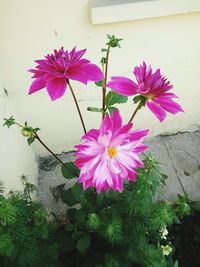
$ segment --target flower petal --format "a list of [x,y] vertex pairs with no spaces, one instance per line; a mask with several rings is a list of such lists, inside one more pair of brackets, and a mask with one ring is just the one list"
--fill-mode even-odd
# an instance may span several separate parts
[[175,102],[171,99],[170,98],[166,98],[158,97],[159,98],[155,98],[154,101],[160,105],[163,109],[170,113],[175,114],[179,112],[184,112],[182,108],[179,104]]
[[122,118],[118,110],[115,110],[112,115],[113,127],[113,131],[115,131],[122,126]]
[[97,139],[97,138],[99,134],[99,130],[93,129],[90,130],[81,138],[85,140],[90,140]]
[[126,96],[132,96],[138,93],[137,90],[138,86],[131,80],[125,77],[119,76],[113,76],[115,77],[111,77],[111,82],[110,80],[107,84],[107,88],[108,87],[112,89],[118,93],[123,95]]
[[46,85],[47,89],[47,91],[49,95],[50,96],[52,101],[53,101],[63,96],[66,90],[67,83],[65,79],[63,78],[55,78],[57,79],[49,80]]
[[77,62],[77,64],[70,66],[66,73],[66,77],[69,79],[70,79],[82,82],[82,83],[87,84],[88,81],[94,81],[94,82],[98,81],[103,80],[103,74],[99,67],[94,64],[89,63],[85,64],[78,64]]
[[70,54],[70,62],[78,62],[76,61],[80,60],[81,57],[85,54],[86,50],[86,49],[81,50],[77,51],[76,52],[76,47],[75,47],[70,51],[69,56]]
[[43,79],[39,78],[35,80],[34,80],[31,85],[29,91],[29,95],[42,89],[45,87],[45,81],[44,83]]
[[149,132],[149,129],[144,129],[140,130],[134,130],[130,135],[130,141],[137,141],[137,140],[142,138],[146,136]]
[[149,100],[147,102],[148,109],[149,108],[159,120],[161,123],[166,117],[166,112],[157,104],[153,101]]

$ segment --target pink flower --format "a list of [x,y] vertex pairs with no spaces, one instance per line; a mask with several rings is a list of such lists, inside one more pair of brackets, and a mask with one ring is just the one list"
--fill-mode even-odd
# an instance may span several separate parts
[[106,115],[101,125],[99,130],[93,129],[83,136],[84,143],[76,146],[77,151],[74,155],[78,157],[75,161],[76,166],[81,170],[80,173],[79,182],[83,183],[84,190],[91,186],[96,188],[98,193],[102,190],[108,191],[110,187],[115,191],[117,190],[121,192],[123,189],[123,181],[124,179],[132,181],[136,181],[136,168],[143,167],[143,164],[138,155],[147,148],[142,142],[144,138],[147,134],[149,130],[139,130],[133,131],[131,122],[122,126],[122,119],[118,111],[115,111],[112,116]]
[[173,87],[167,79],[161,75],[160,70],[158,68],[154,74],[150,65],[147,69],[147,65],[143,62],[143,64],[139,67],[135,67],[133,71],[137,81],[137,83],[127,78],[119,76],[112,77],[110,82],[108,82],[107,86],[117,92],[123,95],[127,96],[131,96],[135,95],[139,93],[141,95],[145,97],[147,106],[155,115],[161,123],[166,117],[166,111],[172,114],[175,114],[183,111],[180,105],[173,101],[172,99],[177,97],[174,93],[169,92]]
[[99,67],[94,64],[90,63],[90,61],[86,59],[81,59],[87,49],[76,51],[76,47],[72,49],[71,52],[65,51],[63,47],[59,50],[54,50],[54,54],[49,55],[45,56],[45,59],[34,61],[38,64],[35,69],[28,70],[35,74],[31,77],[35,79],[31,85],[29,90],[29,94],[31,94],[42,89],[46,87],[49,95],[52,100],[55,100],[63,96],[66,90],[68,80],[70,79],[82,82],[82,83],[87,84],[88,81],[99,81],[103,79],[103,74]]

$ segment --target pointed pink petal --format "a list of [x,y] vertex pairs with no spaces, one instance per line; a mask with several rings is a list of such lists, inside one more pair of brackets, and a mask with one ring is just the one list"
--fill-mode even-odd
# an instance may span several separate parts
[[137,90],[138,87],[137,86],[133,81],[125,77],[119,76],[113,76],[115,77],[111,77],[111,82],[110,80],[107,84],[107,88],[108,87],[112,89],[118,93],[123,95],[126,96],[132,96],[138,93]]
[[97,138],[99,134],[99,130],[93,129],[89,130],[82,138],[82,139],[87,140],[97,139]]
[[78,64],[77,62],[77,64],[70,66],[66,73],[66,77],[69,79],[70,79],[82,82],[82,83],[87,84],[88,81],[94,81],[94,82],[98,81],[103,80],[103,74],[99,67],[94,64],[86,63],[88,64]]
[[135,154],[136,153],[139,154],[146,150],[148,147],[149,146],[141,145],[137,147],[134,149]]
[[133,182],[137,181],[136,180],[136,178],[135,171],[128,171],[128,180],[132,181]]
[[109,130],[112,130],[113,123],[110,117],[108,116],[110,115],[106,115],[104,118],[103,122],[101,123],[100,130],[101,133],[105,133]]
[[69,54],[70,56],[70,61],[73,62],[77,62],[83,55],[84,53],[85,55],[86,49],[81,50],[77,51],[76,52],[76,47],[74,47]]
[[157,99],[156,97],[154,101],[159,104],[162,108],[170,113],[175,114],[179,112],[183,112],[183,110],[181,106],[177,103],[172,100],[173,99],[168,98],[164,98],[158,97]]
[[130,134],[130,141],[138,141],[136,140],[143,138],[141,137],[145,137],[149,132],[149,129],[144,129],[140,130],[136,130],[134,131]]
[[74,163],[80,170],[85,164],[86,163],[92,159],[94,157],[90,156],[92,157],[83,157],[85,158],[80,157],[74,161]]
[[148,109],[149,108],[159,120],[161,123],[166,117],[166,112],[157,104],[153,101],[149,100],[147,102]]
[[52,101],[53,101],[63,96],[66,90],[67,83],[65,79],[63,78],[55,78],[57,79],[49,80],[46,85],[47,89],[47,91]]
[[120,135],[124,133],[124,134],[128,134],[126,133],[132,128],[133,124],[132,123],[128,123],[124,125],[116,131],[115,136],[116,137],[118,135]]
[[163,94],[159,96],[158,94],[159,99],[160,98],[178,98],[178,96],[177,96],[173,93],[167,92],[165,93],[161,93]]
[[122,118],[118,110],[115,110],[112,115],[113,127],[113,131],[117,130],[118,129],[122,126]]
[[29,91],[29,95],[44,88],[45,86],[45,81],[44,83],[43,79],[37,78],[39,79],[34,80],[30,87]]

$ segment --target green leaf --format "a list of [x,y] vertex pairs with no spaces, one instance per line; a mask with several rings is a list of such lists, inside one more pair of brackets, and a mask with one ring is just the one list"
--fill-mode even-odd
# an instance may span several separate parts
[[41,129],[37,127],[37,128],[34,129],[34,132],[36,132],[40,130]]
[[71,231],[75,229],[75,225],[72,223],[75,222],[75,215],[77,211],[77,209],[75,208],[70,208],[69,210],[68,208],[67,215],[67,216],[70,222],[70,225],[68,225],[68,229],[67,230]]
[[109,107],[115,104],[127,103],[126,102],[128,101],[128,97],[124,96],[113,91],[110,91],[106,96],[105,103],[107,107]]
[[87,215],[85,210],[83,209],[78,209],[75,215],[75,218],[77,222],[81,224],[84,223],[85,219],[86,219],[86,215]]
[[89,234],[85,233],[84,233],[80,239],[78,241],[76,245],[76,247],[79,251],[82,254],[86,252],[89,247],[91,243],[91,236]]
[[93,107],[88,107],[87,110],[93,112],[98,112],[103,113],[103,110],[99,108]]
[[143,105],[144,107],[147,99],[145,96],[140,95],[136,95],[133,99],[134,103],[137,104],[135,103],[141,102],[141,108]]
[[119,110],[115,107],[109,107],[108,109],[111,116],[115,110]]
[[104,48],[103,48],[102,47],[101,52],[107,52],[109,50]]
[[176,260],[175,264],[174,262],[174,267],[179,267],[178,261]]
[[102,65],[106,64],[107,59],[104,57],[102,57],[100,62]]
[[65,166],[63,166],[62,164],[61,171],[64,178],[71,179],[79,176],[80,172],[80,170],[75,166],[73,162],[69,162],[65,163]]
[[[69,232],[75,231],[74,230],[76,226],[75,225],[71,223],[71,219],[70,222],[70,223],[65,226],[65,230]],[[68,209],[68,211],[67,216],[69,212],[69,211],[74,209]],[[69,219],[69,216],[68,217]]]
[[73,232],[71,236],[73,240],[77,240],[81,237],[82,233],[81,231],[77,231],[77,230]]
[[95,82],[95,85],[99,87],[102,87],[103,83],[103,79],[102,81]]
[[79,203],[79,202],[76,198],[73,193],[72,188],[71,188],[67,190],[65,190],[63,191],[61,197],[62,201],[68,205],[70,207],[75,205]]
[[76,242],[73,240],[69,234],[70,233],[65,234],[67,233],[62,231],[59,234],[58,232],[58,236],[57,239],[59,244],[62,244],[62,247],[63,251],[67,252],[71,251],[75,249]]
[[73,194],[78,201],[82,200],[81,199],[84,195],[83,188],[82,184],[78,183],[76,183],[72,188],[72,190]]
[[7,126],[9,128],[13,125],[15,124],[15,120],[12,115],[11,117],[7,119],[5,117],[4,120],[5,121],[3,125],[3,126]]
[[143,96],[139,95],[136,95],[133,99],[133,100],[135,104],[139,102],[140,100],[141,102],[141,97]]
[[34,142],[35,138],[33,137],[29,137],[27,140],[27,141],[29,145],[29,146]]

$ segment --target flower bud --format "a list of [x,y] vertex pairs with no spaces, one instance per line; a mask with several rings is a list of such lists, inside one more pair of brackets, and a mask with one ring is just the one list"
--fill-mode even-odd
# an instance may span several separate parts
[[23,127],[21,131],[21,134],[25,137],[33,137],[34,135],[33,129],[29,127]]

